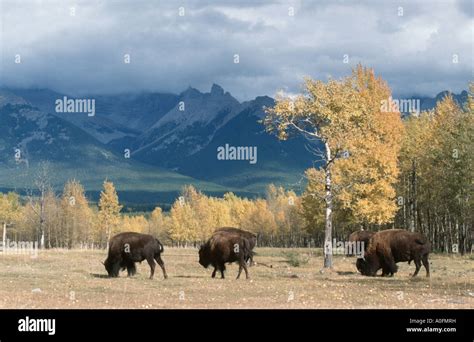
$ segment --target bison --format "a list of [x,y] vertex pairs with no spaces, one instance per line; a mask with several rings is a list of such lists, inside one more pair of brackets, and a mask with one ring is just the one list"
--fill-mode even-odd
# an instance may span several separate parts
[[232,233],[237,234],[245,238],[249,241],[250,245],[250,250],[251,252],[249,256],[246,260],[246,261],[250,266],[254,264],[253,259],[254,252],[253,251],[257,243],[257,236],[253,233],[238,228],[230,227],[223,227],[215,230],[214,234],[222,232]]
[[103,263],[110,277],[118,277],[119,271],[127,269],[128,276],[133,276],[136,272],[135,262],[141,262],[146,259],[151,269],[150,279],[153,279],[155,267],[155,260],[161,268],[165,279],[167,278],[167,275],[164,263],[160,256],[164,249],[162,244],[157,239],[150,235],[131,232],[124,232],[116,235],[110,239],[109,244],[108,256],[104,263]]
[[214,268],[212,274],[212,278],[214,278],[217,271],[221,271],[221,278],[224,279],[225,263],[239,262],[239,271],[237,277],[239,279],[242,269],[244,269],[247,280],[249,277],[246,261],[251,257],[251,244],[249,240],[241,235],[233,232],[223,231],[216,231],[213,235],[205,244],[200,247],[199,252],[199,263],[206,268],[211,264]]
[[409,263],[413,260],[416,266],[413,276],[417,275],[421,267],[421,262],[426,270],[426,276],[430,277],[428,256],[431,250],[431,245],[423,235],[419,233],[415,233],[400,229],[391,229],[375,233],[370,240],[367,250],[363,258],[358,259],[356,265],[361,274],[368,276],[375,276],[377,271],[382,267],[382,276],[392,276],[399,270],[395,263],[407,261]]
[[348,241],[349,239],[349,247],[346,252],[347,257],[348,256],[352,256],[355,254],[359,254],[359,251],[362,256],[362,251],[357,250],[357,243],[363,244],[364,252],[367,250],[367,246],[369,245],[369,241],[371,237],[375,234],[374,232],[370,232],[366,230],[359,230],[354,232],[350,235],[349,236]]

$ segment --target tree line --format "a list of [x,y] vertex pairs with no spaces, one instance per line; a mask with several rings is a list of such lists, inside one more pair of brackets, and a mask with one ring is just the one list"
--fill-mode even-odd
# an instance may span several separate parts
[[45,193],[32,199],[24,198],[13,192],[0,195],[0,219],[3,224],[4,240],[19,241],[37,241],[42,248],[105,248],[111,236],[120,232],[129,231],[152,234],[167,245],[187,247],[206,241],[217,227],[229,226],[240,227],[258,234],[261,245],[278,246],[301,246],[309,242],[310,236],[304,226],[304,221],[301,215],[301,198],[291,191],[270,184],[265,198],[253,199],[241,198],[232,193],[226,193],[222,198],[207,196],[191,185],[184,187],[181,195],[173,204],[169,212],[164,212],[159,206],[149,213],[128,214],[121,212],[121,206],[114,185],[110,180],[104,182],[97,207],[87,202],[83,186],[75,179],[66,183],[59,197],[50,187]]

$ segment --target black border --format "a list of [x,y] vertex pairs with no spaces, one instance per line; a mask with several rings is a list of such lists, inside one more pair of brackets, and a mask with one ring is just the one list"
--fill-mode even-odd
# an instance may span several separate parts
[[[470,341],[474,341],[474,310],[359,310],[181,310],[65,310],[0,310],[0,342],[21,341],[58,341],[77,340],[94,341],[100,338],[119,341],[126,340],[136,341],[145,340],[155,341],[172,339],[215,340],[225,341],[229,339],[244,340],[261,338],[265,341],[271,339],[284,340],[289,339],[295,342],[300,340],[369,341]],[[26,317],[35,318],[56,318],[56,334],[51,336],[44,332],[39,333],[18,331],[18,320]],[[444,319],[456,319],[454,324],[428,324],[432,327],[456,327],[456,332],[432,333],[428,332],[417,333],[407,332],[405,328],[421,326],[410,323],[410,319]]]

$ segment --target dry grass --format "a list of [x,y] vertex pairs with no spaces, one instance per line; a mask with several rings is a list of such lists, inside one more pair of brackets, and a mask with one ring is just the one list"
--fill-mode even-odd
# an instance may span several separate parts
[[291,267],[285,260],[284,252],[289,250],[264,248],[257,249],[255,261],[273,265],[273,269],[260,265],[250,268],[251,280],[245,280],[245,275],[236,281],[237,265],[229,265],[225,280],[210,278],[211,269],[204,269],[197,263],[197,250],[166,248],[163,257],[170,278],[163,280],[161,270],[157,267],[154,280],[148,280],[149,268],[145,262],[138,266],[138,275],[128,279],[124,271],[118,279],[108,279],[100,261],[105,260],[105,251],[51,250],[42,252],[35,258],[25,255],[0,255],[0,308],[416,308],[474,308],[474,278],[473,261],[468,257],[436,255],[431,256],[432,275],[430,279],[424,278],[424,267],[417,278],[413,279],[409,276],[415,265],[399,264],[399,271],[393,278],[365,277],[357,273],[354,265],[355,258],[335,257],[333,271],[320,273],[322,258],[317,250],[291,249],[310,261],[298,267]]

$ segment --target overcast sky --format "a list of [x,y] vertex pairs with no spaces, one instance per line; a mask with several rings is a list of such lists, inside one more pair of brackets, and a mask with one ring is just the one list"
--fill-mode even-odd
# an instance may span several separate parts
[[[212,83],[217,83],[240,100],[247,100],[260,95],[274,96],[277,91],[298,92],[304,75],[319,79],[337,78],[348,74],[353,66],[360,62],[371,67],[387,81],[397,96],[420,95],[434,95],[443,90],[460,91],[473,79],[473,16],[472,1],[428,0],[412,1],[310,1],[274,0],[180,1],[164,0],[96,1],[0,0],[0,45],[1,53],[0,86],[49,88],[70,94],[134,92],[143,90],[179,93],[189,86],[208,92]],[[124,63],[124,54],[130,54],[130,64]],[[15,64],[15,55],[21,55],[21,64]],[[239,64],[234,63],[234,54],[239,54]],[[180,6],[184,7],[184,16],[179,15]],[[71,16],[71,7],[75,7],[75,15]],[[344,55],[348,56],[348,63],[344,63]]]

